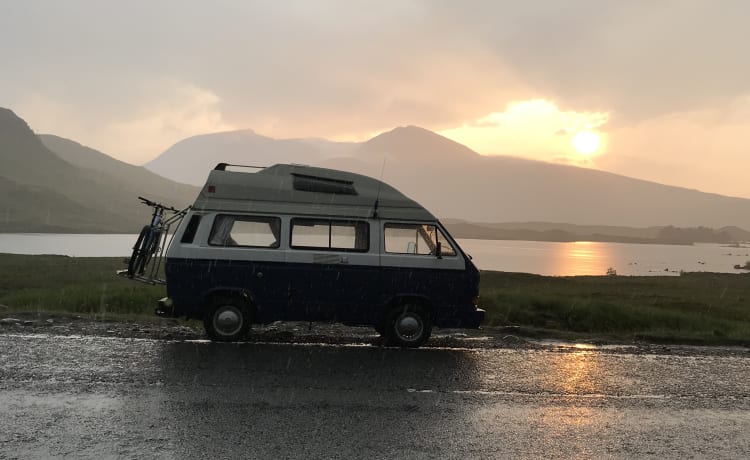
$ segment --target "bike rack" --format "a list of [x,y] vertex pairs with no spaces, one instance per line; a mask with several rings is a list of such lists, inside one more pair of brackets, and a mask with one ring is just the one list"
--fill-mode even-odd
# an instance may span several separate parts
[[173,224],[177,223],[176,228],[192,206],[188,206],[180,211],[178,211],[172,216],[164,220],[157,229],[160,235],[157,244],[157,248],[153,257],[147,264],[151,266],[143,274],[138,274],[128,275],[128,269],[117,270],[115,275],[153,285],[166,285],[166,280],[158,277],[162,264],[164,258],[164,254],[171,244],[175,235],[168,232]]

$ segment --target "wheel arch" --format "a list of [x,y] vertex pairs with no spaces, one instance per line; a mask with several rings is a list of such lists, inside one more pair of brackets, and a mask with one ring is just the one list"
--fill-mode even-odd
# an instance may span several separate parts
[[433,305],[431,299],[427,296],[416,294],[397,294],[388,300],[385,310],[387,311],[393,308],[409,304],[415,304],[420,306],[426,310],[431,314],[433,313]]
[[245,303],[249,313],[256,317],[258,310],[253,293],[249,290],[241,288],[223,287],[216,287],[210,289],[203,294],[203,299],[204,311],[208,311],[208,308],[218,299],[225,298],[240,299]]

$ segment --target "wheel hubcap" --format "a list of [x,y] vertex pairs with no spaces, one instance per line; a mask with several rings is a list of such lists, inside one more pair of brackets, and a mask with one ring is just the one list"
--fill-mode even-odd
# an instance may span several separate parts
[[213,324],[216,331],[222,335],[229,336],[236,334],[241,330],[243,323],[242,314],[236,306],[225,306],[219,308],[214,315]]
[[424,328],[421,320],[418,316],[414,315],[409,312],[404,312],[398,319],[396,323],[396,332],[399,338],[405,341],[414,341],[420,337]]

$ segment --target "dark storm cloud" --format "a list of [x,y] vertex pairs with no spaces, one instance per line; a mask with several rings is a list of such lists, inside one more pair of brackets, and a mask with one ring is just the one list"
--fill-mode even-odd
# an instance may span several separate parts
[[6,4],[0,17],[0,105],[22,104],[30,95],[72,107],[71,111],[93,123],[137,116],[169,89],[164,82],[181,82],[217,95],[217,109],[229,123],[246,126],[268,118],[281,135],[297,129],[302,134],[335,135],[358,129],[374,131],[400,124],[422,124],[437,128],[453,126],[501,109],[508,101],[536,97],[552,99],[566,110],[608,110],[616,121],[633,121],[676,111],[700,110],[727,103],[750,88],[750,62],[743,53],[747,37],[743,24],[750,11],[750,3],[739,1],[651,1],[611,2],[587,0],[507,2],[485,1],[464,2],[434,1],[219,1],[215,2],[161,1],[112,2],[73,0],[64,2],[23,1]]
[[705,1],[683,0],[621,2],[590,0],[560,2],[516,2],[505,4],[490,2],[472,9],[460,3],[445,2],[433,11],[438,20],[448,24],[459,23],[467,25],[465,33],[474,36],[480,46],[489,47],[539,93],[560,102],[564,106],[581,110],[602,109],[611,110],[616,116],[634,120],[677,111],[700,110],[729,102],[750,89],[750,59],[746,59],[743,48],[748,39],[747,20],[750,15],[750,3],[743,1]]

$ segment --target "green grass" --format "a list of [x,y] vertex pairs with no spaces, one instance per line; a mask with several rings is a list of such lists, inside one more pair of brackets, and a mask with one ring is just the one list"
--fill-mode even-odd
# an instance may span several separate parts
[[[521,333],[564,338],[598,337],[606,339],[707,343],[750,344],[750,274],[689,273],[678,277],[635,277],[615,276],[549,277],[516,273],[482,272],[480,306],[487,311],[486,326],[519,326]],[[61,256],[29,256],[0,254],[0,303],[8,308],[0,308],[0,315],[16,312],[72,313],[99,319],[152,318],[156,300],[166,295],[165,286],[151,286],[117,277],[114,272],[125,267],[121,258],[73,258]]]
[[166,295],[165,286],[152,286],[117,277],[115,271],[126,267],[121,258],[74,258],[62,256],[33,256],[0,254],[0,304],[7,306],[9,312],[53,312],[83,314],[96,318],[148,316],[152,318],[156,300]]
[[689,273],[676,277],[634,277],[612,276],[551,277],[512,273],[483,272],[481,282],[481,304],[488,311],[485,324],[496,326],[520,326],[532,331],[547,330],[598,335],[623,339],[638,339],[703,343],[750,343],[750,274]]

